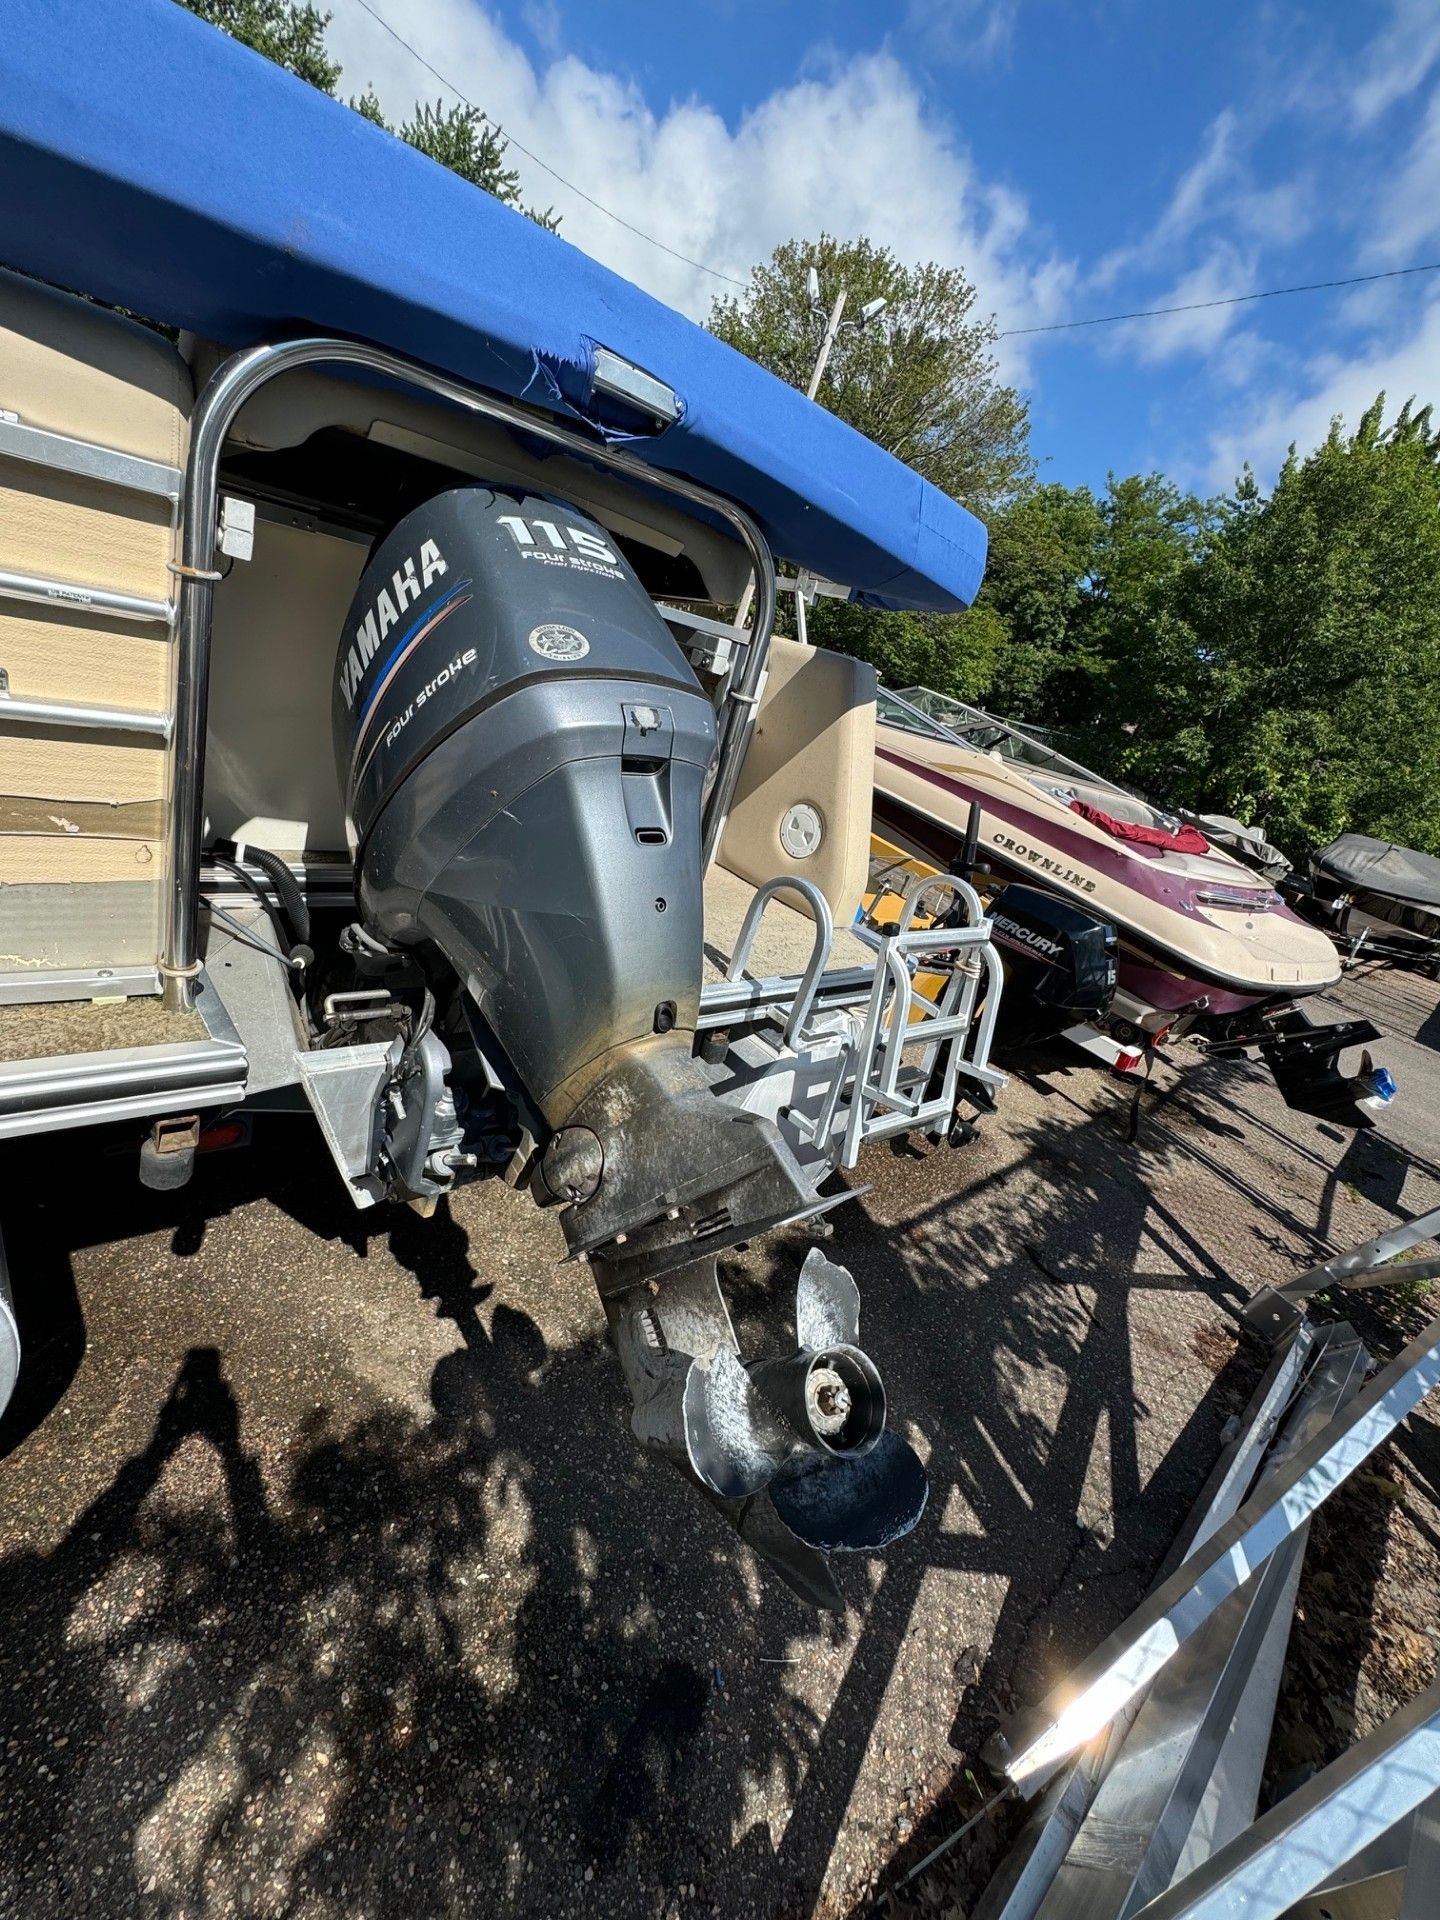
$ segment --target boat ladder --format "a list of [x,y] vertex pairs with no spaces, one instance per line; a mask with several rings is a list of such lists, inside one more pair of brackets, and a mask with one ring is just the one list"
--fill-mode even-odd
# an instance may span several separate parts
[[[917,1130],[941,1139],[951,1130],[962,1080],[979,1089],[985,1104],[1006,1078],[988,1064],[1002,987],[1002,973],[982,904],[973,887],[954,876],[919,876],[908,889],[895,927],[876,938],[873,976],[862,1017],[849,1016],[849,1033],[837,1050],[827,1093],[813,1113],[794,1105],[787,1116],[800,1135],[846,1170],[854,1167],[865,1143]],[[816,922],[811,956],[784,1017],[783,1040],[798,1055],[835,1043],[837,1012],[815,1006],[833,940],[833,920],[825,898],[812,881],[782,875],[760,887],[750,904],[727,969],[729,980],[741,980],[765,906],[783,890],[801,894]],[[949,894],[963,917],[961,925],[913,925],[922,895],[930,901]],[[917,973],[944,975],[944,984],[935,999],[916,988]]]

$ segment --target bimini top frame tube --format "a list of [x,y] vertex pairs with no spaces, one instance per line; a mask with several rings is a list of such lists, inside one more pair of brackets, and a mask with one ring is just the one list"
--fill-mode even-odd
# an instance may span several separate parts
[[375,346],[339,338],[315,337],[248,349],[221,364],[194,409],[184,490],[174,730],[168,832],[168,892],[161,966],[167,1004],[184,1008],[193,1004],[198,961],[198,895],[218,498],[218,470],[223,447],[238,412],[268,381],[295,368],[325,365],[363,370],[434,395],[461,410],[499,421],[642,484],[672,494],[729,522],[748,551],[755,577],[755,611],[747,645],[727,684],[720,721],[717,767],[702,820],[705,864],[714,857],[735,791],[763,681],[775,611],[775,562],[754,520],[730,501],[691,480],[658,470],[629,454]]

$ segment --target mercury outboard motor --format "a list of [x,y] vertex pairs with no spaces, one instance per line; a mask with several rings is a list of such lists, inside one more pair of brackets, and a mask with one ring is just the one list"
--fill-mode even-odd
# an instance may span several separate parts
[[1114,926],[1083,908],[1023,883],[1004,887],[990,909],[992,936],[1001,953],[1006,983],[999,1016],[1002,1036],[1013,1045],[1048,1039],[1077,1024],[1098,1022],[1108,1012],[1116,989],[1117,936]]
[[[716,1275],[715,1251],[825,1207],[772,1121],[719,1100],[694,1048],[703,968],[701,800],[716,747],[715,714],[679,646],[607,532],[564,501],[473,485],[440,494],[404,517],[371,554],[341,642],[332,712],[335,751],[354,841],[361,920],[349,950],[372,966],[409,953],[433,980],[458,982],[459,1012],[489,1073],[511,1096],[536,1149],[529,1185],[541,1205],[557,1204],[570,1252],[591,1262],[636,1406],[636,1435],[669,1457],[803,1593],[838,1606],[823,1551],[880,1544],[912,1526],[925,1502],[925,1476],[908,1443],[886,1432],[879,1375],[854,1343],[857,1318],[837,1269],[809,1267],[797,1294],[797,1354],[744,1367]],[[384,1092],[380,1157],[386,1191],[426,1203],[472,1158],[465,1093],[439,1035],[416,1026]]]

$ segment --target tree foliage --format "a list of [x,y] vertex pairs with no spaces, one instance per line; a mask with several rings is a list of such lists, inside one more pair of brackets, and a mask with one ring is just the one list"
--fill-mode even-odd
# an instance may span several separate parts
[[949,619],[817,603],[809,624],[815,641],[873,660],[887,685],[926,684],[1009,717],[1064,731],[1069,752],[1164,803],[1232,814],[1259,826],[1294,857],[1353,829],[1440,854],[1440,438],[1427,409],[1405,408],[1387,431],[1381,394],[1351,434],[1337,419],[1322,444],[1303,457],[1292,451],[1267,497],[1247,472],[1229,499],[1204,502],[1154,474],[1111,478],[1103,494],[1050,484],[1022,491],[993,517],[987,580],[972,611]]
[[331,16],[300,0],[180,0],[189,10],[328,95],[332,95],[342,67],[328,57],[324,36]]
[[847,316],[855,319],[872,299],[885,300],[885,311],[870,325],[841,328],[817,394],[819,402],[891,451],[948,494],[984,514],[1031,477],[1026,401],[999,380],[993,355],[995,320],[975,315],[976,291],[960,270],[929,264],[907,267],[885,248],[822,234],[817,241],[788,241],[751,274],[749,288],[738,297],[716,299],[708,323],[719,336],[803,391],[808,385],[825,324],[811,309],[806,276],[812,265],[818,273],[826,310],[843,287]]
[[1354,829],[1440,853],[1440,435],[1431,427],[1430,410],[1405,408],[1387,432],[1381,393],[1349,436],[1336,419],[1323,443],[1302,460],[1293,448],[1268,499],[1247,473],[1188,565],[1150,593],[1132,634],[1126,689],[1136,713],[1134,731],[1117,757],[1122,769],[1174,801],[1215,805],[1261,825],[1279,844],[1296,850]]
[[[551,209],[543,212],[522,205],[518,172],[505,165],[507,139],[478,108],[461,103],[447,108],[442,102],[417,102],[410,117],[396,128],[387,118],[373,86],[349,102],[359,114],[499,200],[526,213],[551,232],[560,224]],[[304,0],[179,0],[179,4],[332,97],[343,69],[329,55],[324,35],[332,17]]]

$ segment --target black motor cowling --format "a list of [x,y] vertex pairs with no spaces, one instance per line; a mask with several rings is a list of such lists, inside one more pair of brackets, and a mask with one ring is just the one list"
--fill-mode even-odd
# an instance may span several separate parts
[[627,1260],[679,1258],[696,1238],[739,1239],[754,1222],[796,1211],[797,1195],[776,1167],[774,1127],[719,1105],[692,1050],[703,967],[701,815],[704,781],[715,750],[714,713],[684,656],[610,535],[587,516],[558,499],[473,485],[441,494],[405,516],[372,553],[341,640],[333,702],[334,747],[354,839],[363,925],[390,946],[439,950],[483,1024],[482,1048],[519,1081],[546,1149],[536,1180],[537,1198],[562,1203],[572,1250],[625,1247]]
[[1012,1043],[1043,1040],[1079,1023],[1094,1023],[1109,1010],[1116,986],[1116,934],[1114,926],[1086,910],[1038,889],[1016,883],[1003,889],[990,908],[992,938],[1001,955],[1005,978],[999,1024],[1004,1037]]

